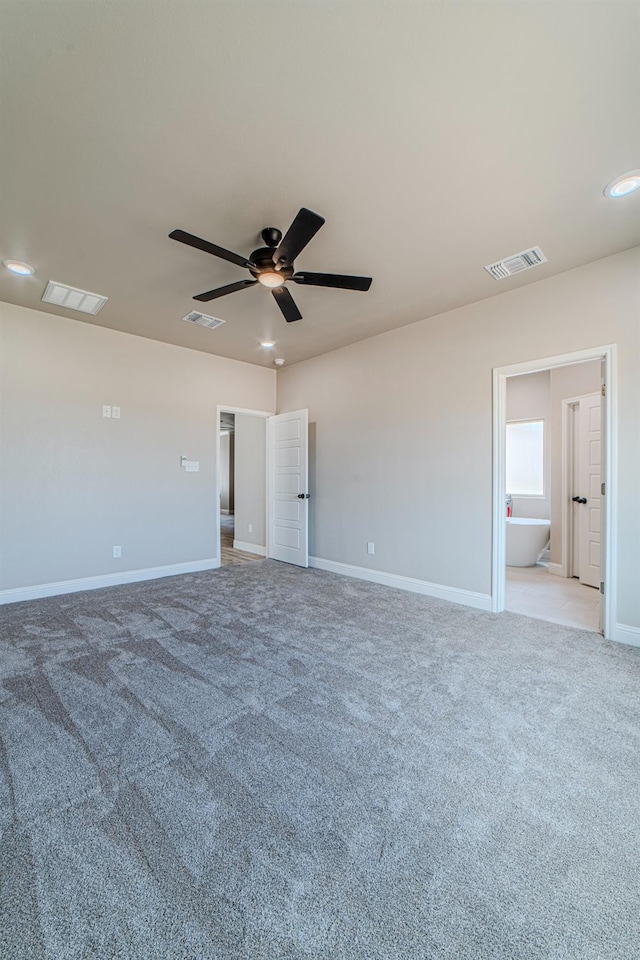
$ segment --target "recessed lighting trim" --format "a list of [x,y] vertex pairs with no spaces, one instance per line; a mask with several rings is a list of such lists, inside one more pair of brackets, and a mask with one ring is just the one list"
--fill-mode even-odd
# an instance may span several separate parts
[[284,365],[285,361],[283,358],[275,358],[273,362],[275,366],[280,366]]
[[264,348],[273,348],[275,345],[275,341],[269,340],[265,340],[260,342],[260,346]]
[[627,172],[617,177],[613,180],[605,187],[604,192],[605,196],[612,198],[618,198],[626,196],[640,188],[640,169],[635,169]]
[[32,276],[35,272],[33,267],[27,263],[11,259],[5,259],[3,262],[3,266],[11,272],[19,276]]

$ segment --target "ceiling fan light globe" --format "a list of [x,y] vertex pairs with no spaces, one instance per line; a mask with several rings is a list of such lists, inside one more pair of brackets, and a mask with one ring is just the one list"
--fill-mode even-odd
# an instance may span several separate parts
[[267,288],[273,289],[282,286],[285,281],[285,277],[281,274],[274,271],[264,271],[258,275],[258,281]]

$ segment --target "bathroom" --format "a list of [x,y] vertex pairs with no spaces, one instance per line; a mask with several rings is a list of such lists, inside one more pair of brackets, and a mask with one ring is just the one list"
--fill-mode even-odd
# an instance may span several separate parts
[[600,617],[599,568],[601,412],[601,362],[594,360],[507,378],[506,471],[506,608],[511,611],[598,632]]

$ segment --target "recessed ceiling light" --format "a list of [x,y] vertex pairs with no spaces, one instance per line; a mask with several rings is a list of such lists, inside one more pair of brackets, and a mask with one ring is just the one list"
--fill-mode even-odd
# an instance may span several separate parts
[[3,265],[14,274],[21,276],[32,276],[35,272],[34,268],[27,263],[11,259],[3,260]]
[[275,341],[269,340],[265,340],[260,342],[260,346],[264,348],[273,348],[275,345]]
[[284,365],[285,361],[283,358],[275,358],[273,362],[275,366],[280,366]]
[[640,170],[636,169],[617,177],[613,180],[605,187],[604,192],[605,196],[613,198],[617,198],[625,196],[640,188]]

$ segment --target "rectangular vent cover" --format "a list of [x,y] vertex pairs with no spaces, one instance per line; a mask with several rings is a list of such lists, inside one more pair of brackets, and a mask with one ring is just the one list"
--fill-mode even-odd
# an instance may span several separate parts
[[41,301],[90,314],[96,315],[106,302],[108,298],[97,294],[71,287],[65,284],[49,280]]
[[547,262],[547,259],[542,252],[540,248],[536,246],[492,264],[485,266],[485,270],[492,275],[495,279],[500,280],[519,273],[523,271]]
[[208,316],[196,311],[192,311],[181,319],[185,321],[199,325],[210,329],[214,329],[224,323],[225,321],[219,318]]

